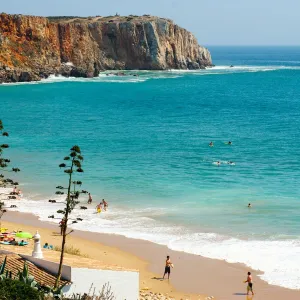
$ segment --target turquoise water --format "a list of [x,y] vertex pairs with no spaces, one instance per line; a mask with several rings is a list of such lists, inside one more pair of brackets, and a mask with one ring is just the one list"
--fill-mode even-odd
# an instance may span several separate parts
[[[19,177],[27,194],[28,201],[20,209],[31,211],[45,218],[53,208],[43,200],[53,197],[55,185],[60,185],[65,178],[57,166],[73,144],[79,144],[85,158],[83,179],[86,188],[94,195],[94,200],[105,197],[111,205],[109,213],[97,219],[91,212],[92,219],[78,226],[96,231],[120,233],[132,237],[144,238],[167,245],[171,248],[204,255],[211,257],[243,262],[255,268],[265,271],[264,279],[272,283],[300,289],[299,271],[295,265],[300,253],[300,212],[299,208],[300,150],[300,48],[226,47],[211,47],[212,55],[217,68],[195,72],[140,72],[138,77],[112,77],[103,75],[95,79],[72,79],[52,78],[42,83],[0,86],[1,108],[1,118],[11,134],[9,153],[15,164],[23,170]],[[278,278],[269,276],[275,269],[279,270]],[[250,210],[246,208],[249,201],[254,207]],[[216,145],[212,148],[208,147],[210,140]],[[227,161],[233,161],[236,165],[228,165]],[[224,145],[230,139],[232,146]],[[265,254],[261,252],[262,248],[267,249]],[[264,255],[270,260],[265,262]],[[239,258],[238,251],[243,252]]]

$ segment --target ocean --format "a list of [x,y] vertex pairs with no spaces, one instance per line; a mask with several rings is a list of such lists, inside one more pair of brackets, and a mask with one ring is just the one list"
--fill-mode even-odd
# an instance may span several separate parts
[[[22,172],[17,175],[24,193],[24,200],[17,202],[18,210],[35,214],[42,220],[52,221],[47,216],[54,214],[62,205],[48,203],[48,199],[57,199],[55,186],[67,184],[67,179],[58,166],[73,144],[80,145],[84,159],[84,173],[76,178],[83,181],[82,188],[91,191],[94,203],[85,211],[76,209],[71,217],[81,217],[85,221],[74,224],[73,228],[98,232],[118,234],[133,238],[143,239],[166,245],[171,249],[244,264],[262,272],[261,278],[272,284],[300,290],[300,162],[300,47],[210,47],[215,68],[197,71],[128,71],[125,76],[108,76],[104,73],[93,79],[52,77],[39,83],[0,85],[1,118],[10,136],[8,141],[11,147],[5,152]],[[95,215],[95,206],[103,197],[109,204],[109,211]],[[86,203],[88,197],[81,197],[82,203]],[[213,141],[214,147],[207,146]]]

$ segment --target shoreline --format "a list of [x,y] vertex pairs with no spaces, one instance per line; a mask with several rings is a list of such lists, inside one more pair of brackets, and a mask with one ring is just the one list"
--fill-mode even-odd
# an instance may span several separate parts
[[[207,258],[197,255],[171,250],[166,246],[156,244],[148,241],[128,238],[120,235],[98,233],[76,230],[72,233],[72,237],[95,242],[116,249],[134,256],[145,263],[147,271],[162,276],[164,260],[166,255],[170,255],[175,267],[172,271],[170,282],[170,287],[172,292],[172,285],[181,294],[191,297],[190,299],[199,299],[200,295],[208,295],[220,300],[243,299],[252,299],[252,296],[246,297],[246,286],[243,282],[248,271],[252,272],[254,280],[255,299],[266,300],[299,299],[300,295],[300,290],[293,290],[268,284],[257,276],[263,273],[248,268],[244,265],[236,263],[230,263],[219,260]],[[39,228],[46,229],[57,230],[57,226],[48,222],[40,221],[36,215],[17,212],[8,212],[2,217],[3,221]],[[155,285],[157,289],[157,283],[161,283],[161,289],[166,281],[155,280]],[[144,288],[141,283],[140,289]]]

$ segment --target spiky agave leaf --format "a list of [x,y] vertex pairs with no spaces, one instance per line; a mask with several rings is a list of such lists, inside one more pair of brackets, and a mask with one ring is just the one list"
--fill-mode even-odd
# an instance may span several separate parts
[[5,258],[3,262],[0,267],[0,273],[1,275],[5,273],[4,272],[6,265],[7,260],[7,256],[5,256]]

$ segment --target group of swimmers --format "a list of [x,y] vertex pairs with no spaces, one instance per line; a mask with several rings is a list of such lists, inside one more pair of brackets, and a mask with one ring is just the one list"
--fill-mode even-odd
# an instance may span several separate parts
[[[214,147],[214,143],[212,141],[209,143],[209,147]],[[228,145],[232,145],[232,143],[233,142],[229,141],[224,144]]]
[[[234,165],[236,164],[232,161],[227,161],[226,164],[230,165]],[[219,166],[221,165],[221,162],[220,161],[217,161],[213,163]]]
[[[227,164],[230,165],[234,165],[236,164],[232,161],[227,161],[226,165]],[[218,166],[222,165],[221,164],[221,161],[217,161],[213,163],[216,164]],[[209,147],[214,147],[214,143],[212,141],[209,143]],[[233,142],[229,141],[224,144],[229,145],[230,145],[231,147],[232,143]]]
[[108,207],[108,203],[103,199],[102,198],[102,202],[99,203],[96,207],[97,213],[101,213],[103,210],[106,211]]
[[[102,200],[96,207],[97,213],[101,213],[103,210],[106,211],[108,207],[108,203],[104,200],[106,199],[102,199]],[[89,195],[88,198],[89,196],[88,200],[88,204],[92,204],[92,197],[90,193],[87,195]]]
[[19,197],[19,198],[22,197],[22,191],[19,189],[17,189],[17,186],[14,186],[13,193]]

